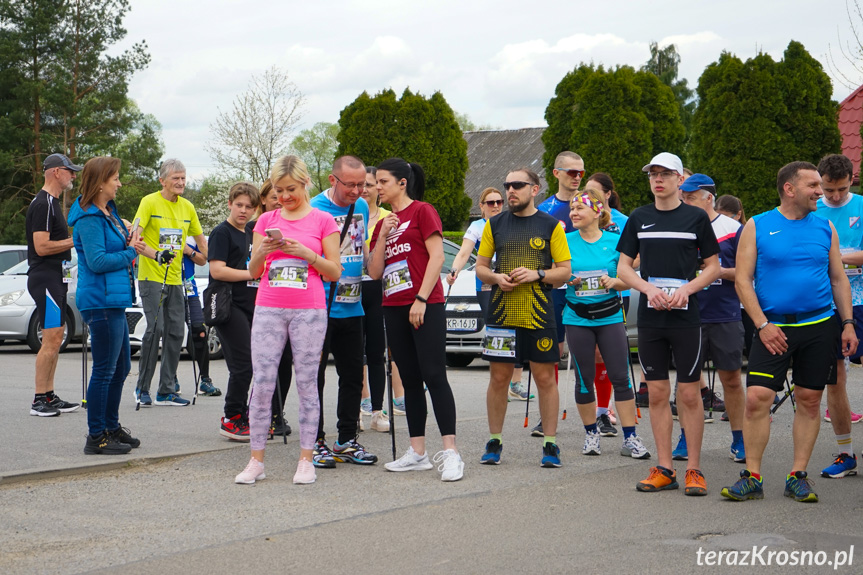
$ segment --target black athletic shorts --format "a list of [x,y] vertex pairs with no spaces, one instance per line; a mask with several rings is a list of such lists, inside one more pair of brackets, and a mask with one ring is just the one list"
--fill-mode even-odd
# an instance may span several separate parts
[[836,363],[835,355],[836,342],[839,337],[839,326],[837,322],[829,318],[817,323],[796,327],[784,326],[780,328],[787,338],[788,350],[780,355],[772,355],[766,348],[758,335],[754,337],[749,359],[747,386],[756,385],[768,388],[778,392],[782,390],[789,366],[793,364],[792,379],[795,385],[806,389],[823,390],[827,384],[836,384]]
[[720,323],[708,323],[702,324],[702,366],[705,362],[708,358],[716,369],[727,371],[741,370],[744,344],[744,329],[742,321],[733,321]]
[[677,380],[681,383],[689,383],[701,380],[701,326],[695,327],[665,328],[638,328],[638,347],[639,359],[646,381],[660,381],[669,379],[669,360],[672,355],[677,371]]
[[515,327],[507,327],[487,326],[483,346],[482,359],[492,362],[512,363],[518,365],[531,361],[538,363],[557,363],[560,358],[556,328],[534,329]]
[[63,327],[66,323],[66,303],[68,284],[63,283],[61,275],[49,270],[42,271],[38,270],[28,275],[27,288],[29,293],[36,305],[39,321],[44,329]]

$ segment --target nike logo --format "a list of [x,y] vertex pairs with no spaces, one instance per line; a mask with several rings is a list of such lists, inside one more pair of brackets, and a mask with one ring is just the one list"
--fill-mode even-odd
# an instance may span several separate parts
[[653,224],[645,225],[643,223],[642,228],[642,229],[646,229],[655,226],[653,225],[657,225],[654,222]]
[[780,230],[776,231],[772,231],[771,230],[770,235],[773,235],[777,233],[779,233],[783,230]]

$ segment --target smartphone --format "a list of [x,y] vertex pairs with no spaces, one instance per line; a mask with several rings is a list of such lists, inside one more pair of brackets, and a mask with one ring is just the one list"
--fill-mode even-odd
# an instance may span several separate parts
[[283,236],[279,228],[271,228],[265,230],[266,235],[273,240],[282,240]]
[[129,230],[129,237],[128,241],[131,245],[131,243],[139,227],[140,219],[141,218],[135,218]]

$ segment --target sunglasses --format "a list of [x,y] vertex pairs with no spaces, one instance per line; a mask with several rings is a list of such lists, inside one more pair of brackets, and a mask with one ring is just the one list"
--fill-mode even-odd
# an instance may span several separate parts
[[584,176],[586,170],[567,169],[559,168],[555,168],[556,171],[565,173],[572,178],[580,178]]
[[[482,202],[486,205],[490,207],[499,206],[503,205],[503,201],[502,199],[500,200],[491,200]],[[518,189],[520,188],[515,188]]]
[[503,186],[506,191],[512,188],[516,190],[520,190],[526,186],[532,185],[528,182],[518,181],[514,181],[512,182],[503,182]]

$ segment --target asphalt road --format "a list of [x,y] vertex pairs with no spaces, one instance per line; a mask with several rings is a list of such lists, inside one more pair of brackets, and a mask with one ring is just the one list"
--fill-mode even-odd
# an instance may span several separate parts
[[[233,478],[248,462],[248,446],[233,443],[217,435],[223,398],[200,398],[189,408],[155,407],[135,412],[132,394],[138,364],[134,361],[120,418],[143,442],[129,457],[84,456],[85,411],[52,418],[29,417],[34,356],[21,346],[0,345],[0,415],[7,431],[0,447],[0,573],[300,573],[731,573],[747,568],[726,566],[730,557],[745,558],[762,573],[863,573],[863,500],[860,477],[814,480],[821,502],[807,506],[781,496],[791,457],[791,407],[783,406],[775,418],[764,468],[766,499],[736,504],[722,499],[718,490],[734,481],[741,466],[728,459],[730,436],[727,422],[706,425],[703,462],[710,492],[707,497],[689,498],[680,491],[645,495],[633,489],[652,463],[619,456],[620,438],[604,438],[602,457],[582,457],[583,432],[572,401],[557,434],[565,466],[560,469],[540,469],[541,443],[523,428],[525,403],[510,403],[501,466],[478,465],[487,435],[484,400],[488,371],[482,362],[449,371],[459,411],[459,447],[467,464],[463,481],[442,484],[436,471],[393,474],[381,468],[391,458],[390,435],[366,431],[359,440],[382,460],[375,466],[339,465],[335,470],[319,470],[316,484],[296,487],[291,482],[298,454],[297,435],[267,445],[267,479],[253,486],[234,485]],[[77,401],[81,393],[81,347],[72,345],[60,359],[56,389],[65,400]],[[823,423],[810,471],[813,476],[830,462],[835,445],[830,424]],[[328,433],[335,433],[335,369],[330,365],[325,400]],[[863,370],[854,367],[849,374],[851,405],[863,411]],[[186,397],[191,397],[192,364],[181,362],[180,377]],[[223,361],[214,361],[210,372],[223,391],[227,373]],[[399,454],[407,447],[407,433],[403,416],[396,419]],[[440,450],[440,439],[430,415],[428,441],[430,453]],[[639,432],[653,449],[648,410],[644,410]],[[288,421],[296,422],[296,394],[288,398]],[[822,567],[789,565],[811,555]],[[862,424],[852,431],[860,453]],[[723,566],[710,566],[719,552],[725,552]],[[531,427],[538,417],[534,402],[530,406]]]

